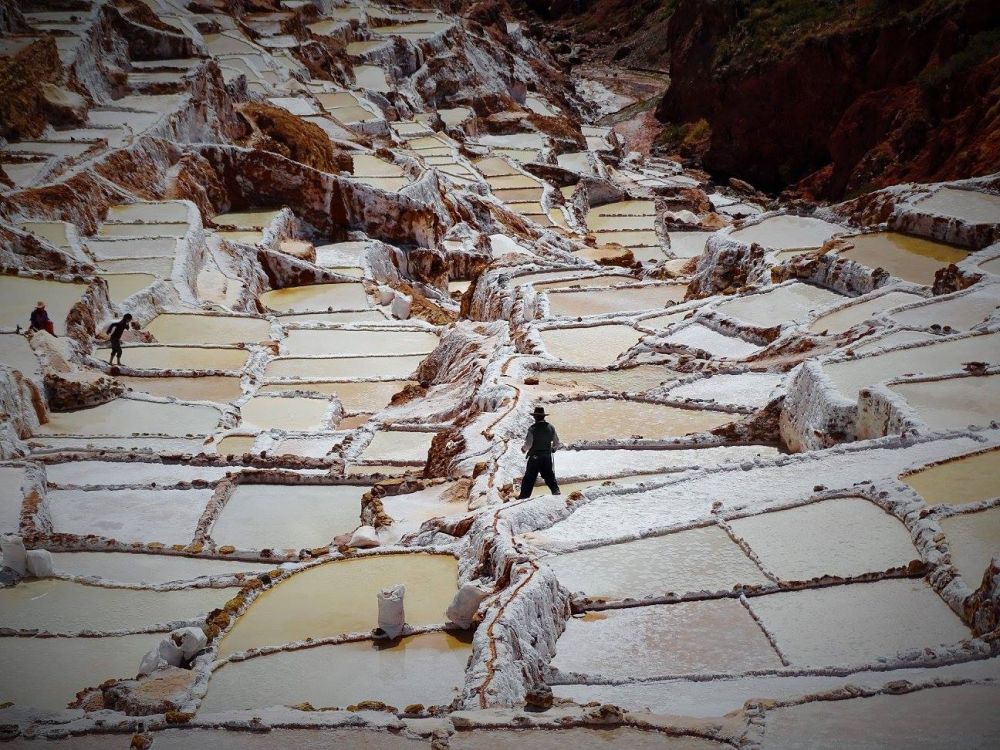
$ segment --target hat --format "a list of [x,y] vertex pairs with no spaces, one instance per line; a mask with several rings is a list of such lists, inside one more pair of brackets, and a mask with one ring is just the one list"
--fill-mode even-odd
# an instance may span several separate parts
[[45,306],[45,302],[43,301],[38,301],[36,304],[36,308],[44,308]]
[[531,414],[535,417],[543,417],[547,416],[546,412],[542,406],[536,406]]

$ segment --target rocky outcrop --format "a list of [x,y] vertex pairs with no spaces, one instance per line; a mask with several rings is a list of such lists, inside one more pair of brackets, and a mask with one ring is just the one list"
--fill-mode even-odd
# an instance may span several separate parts
[[46,127],[50,108],[46,98],[46,86],[60,83],[63,77],[63,70],[54,39],[50,36],[34,41],[10,58],[0,58],[0,137],[11,139],[24,139],[39,136]]
[[69,338],[56,338],[41,330],[32,335],[31,346],[43,365],[43,377],[48,404],[52,411],[68,411],[95,406],[113,400],[124,393],[125,387],[116,380],[96,370],[82,368],[71,361],[73,344]]
[[995,171],[1000,160],[1000,64],[995,41],[1000,21],[1000,8],[988,0],[967,0],[944,4],[933,2],[882,5],[875,11],[859,1],[836,4],[784,3],[762,7],[733,0],[681,0],[668,23],[671,84],[656,110],[657,118],[668,125],[661,145],[674,152],[698,122],[705,138],[701,162],[712,173],[741,176],[756,185],[775,190],[797,182],[801,193],[828,198],[909,180],[943,180]]
[[27,447],[22,441],[28,438],[43,423],[47,421],[47,409],[42,395],[32,381],[24,377],[20,372],[0,363],[0,459],[6,459],[27,454]]
[[353,162],[349,153],[335,148],[329,138],[319,126],[295,116],[283,109],[262,103],[250,102],[238,106],[238,112],[252,130],[250,137],[241,145],[282,155],[321,171],[336,173],[343,172],[353,172]]

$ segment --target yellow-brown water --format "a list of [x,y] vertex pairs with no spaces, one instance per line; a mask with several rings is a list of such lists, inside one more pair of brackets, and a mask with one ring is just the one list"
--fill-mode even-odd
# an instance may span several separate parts
[[680,284],[668,284],[666,285],[647,285],[631,288],[598,289],[585,291],[569,291],[547,294],[551,315],[573,317],[656,309],[683,300],[687,286]]
[[336,283],[291,287],[270,291],[260,295],[260,300],[265,306],[278,312],[318,312],[328,310],[361,310],[369,307],[367,296],[361,283],[351,282],[347,283]]
[[293,390],[337,396],[342,402],[345,412],[351,413],[358,412],[370,413],[379,411],[387,406],[391,398],[408,384],[415,383],[415,381],[379,381],[375,382],[307,382],[290,385],[274,384],[262,386],[257,393],[269,393]]
[[[160,370],[173,369],[208,370],[238,371],[245,365],[249,352],[239,348],[221,348],[147,345],[125,345],[121,361],[123,366],[138,369]],[[110,355],[110,349],[102,348],[97,350],[96,356],[102,359]]]
[[228,316],[164,313],[155,318],[145,327],[159,342],[166,344],[206,344],[224,345],[240,343],[254,343],[268,338],[270,325],[267,320],[259,318]]
[[426,461],[435,432],[423,432],[380,430],[364,450],[359,459],[373,462],[388,461],[421,462]]
[[289,330],[283,344],[292,356],[332,354],[341,355],[357,354],[364,355],[407,354],[429,353],[437,346],[438,338],[435,334],[421,331],[393,330],[356,330],[335,329],[331,330]]
[[630,348],[642,338],[643,334],[629,326],[614,324],[585,327],[543,330],[539,334],[548,353],[570,364],[593,366],[605,366],[614,362],[622,352]]
[[256,440],[256,436],[233,435],[222,438],[216,445],[216,452],[220,455],[225,456],[229,455],[240,456],[251,451],[252,447]]
[[330,401],[326,399],[302,397],[255,396],[241,407],[242,424],[246,427],[264,430],[272,429],[291,430],[319,430],[329,426],[325,416],[330,407]]
[[919,418],[933,430],[960,429],[973,425],[984,426],[997,419],[1000,414],[1000,375],[978,377],[966,377],[935,381],[908,383],[894,385],[889,388],[903,397],[911,408],[915,410]]
[[985,572],[992,558],[1000,553],[1000,508],[992,508],[975,513],[958,515],[942,519],[940,522],[949,546],[952,562],[969,587],[974,590],[982,584]]
[[819,333],[825,331],[834,334],[846,331],[876,314],[885,310],[904,304],[918,301],[922,299],[919,295],[903,292],[890,292],[867,301],[853,304],[841,309],[822,316],[815,320],[809,327],[811,331]]
[[1000,497],[1000,449],[992,449],[979,453],[971,454],[919,469],[900,476],[900,480],[919,494],[929,505],[944,504],[968,504],[994,497]]
[[958,262],[968,255],[967,251],[937,242],[893,232],[878,232],[848,238],[855,247],[840,253],[841,257],[850,259],[872,268],[882,267],[894,277],[920,284],[928,285],[933,284],[935,272],[945,265]]
[[25,330],[30,324],[30,314],[34,310],[37,301],[44,301],[50,318],[54,323],[56,334],[60,336],[65,335],[65,321],[71,307],[80,300],[87,287],[82,283],[67,283],[0,274],[0,326],[12,328],[19,325]]
[[288,357],[269,361],[265,369],[265,377],[272,379],[307,379],[366,378],[375,377],[399,379],[408,377],[413,373],[424,359],[424,355],[412,356],[303,358]]
[[203,400],[221,403],[229,402],[239,398],[242,392],[240,378],[231,376],[158,377],[119,376],[115,378],[134,391],[148,393],[152,395],[195,401]]
[[125,398],[121,398],[90,408],[71,412],[51,413],[49,421],[38,429],[38,434],[101,435],[129,435],[133,433],[161,434],[178,436],[208,434],[214,430],[220,419],[220,412],[212,406],[171,403],[157,403]]
[[567,444],[583,441],[615,439],[627,439],[633,436],[640,436],[649,439],[683,436],[691,433],[707,431],[740,418],[725,412],[681,408],[619,399],[591,399],[546,405],[546,409],[551,415],[548,419],[556,428],[562,442]]
[[445,612],[455,592],[457,584],[457,562],[452,556],[411,553],[373,556],[337,561],[317,566],[292,576],[255,600],[223,640],[220,649],[221,656],[255,647],[274,646],[305,639],[329,637],[344,633],[368,632],[377,626],[377,591],[400,583],[406,586],[405,607],[406,621],[413,626],[446,622]]

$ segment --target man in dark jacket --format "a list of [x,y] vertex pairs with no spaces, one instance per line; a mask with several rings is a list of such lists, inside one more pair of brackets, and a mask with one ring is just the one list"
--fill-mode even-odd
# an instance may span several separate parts
[[561,495],[553,467],[552,453],[562,447],[554,426],[545,421],[546,414],[543,407],[538,406],[533,410],[534,423],[528,430],[522,449],[527,456],[526,470],[522,481],[519,499],[526,499],[531,496],[536,480],[540,474],[553,495]]
[[54,325],[48,315],[44,301],[38,301],[35,308],[30,315],[30,321],[29,332],[44,330],[54,336]]
[[120,367],[121,363],[122,349],[121,342],[121,338],[123,334],[128,328],[132,318],[131,314],[126,313],[121,320],[110,325],[107,330],[111,345],[111,356],[109,359],[109,365],[113,365],[116,356]]

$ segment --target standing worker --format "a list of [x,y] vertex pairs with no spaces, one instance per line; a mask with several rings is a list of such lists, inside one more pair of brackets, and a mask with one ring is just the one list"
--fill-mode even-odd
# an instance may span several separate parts
[[121,320],[110,325],[107,330],[111,345],[111,356],[109,360],[109,365],[113,365],[115,357],[117,356],[119,367],[121,364],[121,357],[122,353],[121,338],[125,330],[127,330],[132,319],[131,314],[126,313]]
[[48,315],[44,301],[38,301],[35,308],[30,315],[30,320],[29,333],[36,331],[45,330],[49,333],[54,336],[54,325]]
[[521,487],[519,499],[528,499],[531,495],[539,473],[554,496],[561,494],[554,472],[552,453],[562,447],[554,426],[545,421],[546,414],[543,407],[537,405],[532,414],[535,421],[528,430],[521,450],[527,455],[527,463]]

